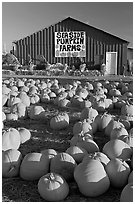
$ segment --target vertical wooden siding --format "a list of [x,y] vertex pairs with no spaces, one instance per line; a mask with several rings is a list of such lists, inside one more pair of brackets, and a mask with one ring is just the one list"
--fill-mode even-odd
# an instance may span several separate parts
[[106,61],[106,52],[110,51],[113,52],[118,52],[118,56],[117,63],[119,71],[122,66],[122,65],[126,60],[127,46],[126,42],[125,44],[121,41],[110,35],[102,32],[99,29],[99,33],[96,29],[96,31],[92,28],[81,24],[81,23],[76,22],[67,20],[68,21],[63,21],[44,29],[32,34],[21,40],[17,41],[16,46],[17,56],[21,64],[22,63],[28,60],[28,55],[29,53],[34,60],[34,63],[36,63],[36,59],[39,54],[40,54],[44,55],[49,62],[50,64],[59,62],[65,64],[65,63],[70,64],[70,62],[75,62],[75,58],[66,58],[62,57],[62,58],[55,57],[55,41],[54,34],[55,32],[66,31],[85,31],[86,33],[86,56],[85,61],[92,62],[96,61],[95,60],[95,56],[98,55],[103,55],[103,57]]

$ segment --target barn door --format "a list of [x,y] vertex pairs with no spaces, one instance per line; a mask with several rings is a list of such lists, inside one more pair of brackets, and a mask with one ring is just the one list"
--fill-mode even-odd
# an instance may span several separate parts
[[109,75],[117,75],[117,52],[106,52],[106,73]]

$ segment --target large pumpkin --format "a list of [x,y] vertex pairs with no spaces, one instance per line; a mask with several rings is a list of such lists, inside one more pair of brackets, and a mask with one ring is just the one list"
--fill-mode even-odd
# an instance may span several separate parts
[[128,134],[127,130],[123,127],[118,127],[114,128],[111,132],[110,137],[111,141],[113,139],[118,139],[122,136],[128,136]]
[[22,144],[29,140],[30,140],[31,136],[31,132],[27,129],[23,127],[19,128],[18,129],[20,136],[20,143]]
[[132,170],[129,175],[128,179],[128,183],[133,183],[133,170]]
[[89,159],[82,162],[75,168],[74,174],[74,178],[79,188],[79,191],[85,196],[92,197],[96,197],[100,195],[101,195],[107,191],[110,185],[110,182],[108,177],[101,162],[98,161],[93,159]]
[[98,114],[97,110],[91,107],[89,107],[91,108],[87,107],[83,109],[80,116],[80,119],[83,120],[88,118],[92,121],[94,121],[95,118]]
[[56,156],[51,159],[50,170],[50,172],[53,172],[57,173],[61,175],[68,181],[73,179],[73,174],[75,166],[76,168],[76,163],[72,156],[67,153],[61,152],[63,153],[58,153]]
[[20,102],[20,103],[15,104],[11,107],[11,111],[12,113],[17,114],[19,119],[26,119],[28,116],[28,114],[26,106],[24,103]]
[[17,150],[13,149],[8,149],[10,150],[2,151],[2,176],[7,178],[12,177],[18,176],[19,172],[19,170],[22,158],[21,152]]
[[40,153],[29,153],[23,158],[20,168],[20,177],[25,180],[29,180],[31,181],[36,180],[41,178],[41,177],[49,172],[49,161],[50,161],[48,157],[44,154]]
[[90,124],[84,120],[85,121],[80,121],[75,123],[73,127],[73,134],[76,135],[80,133],[84,133],[83,134],[87,133],[91,133],[92,135],[92,128]]
[[104,153],[100,152],[96,152],[88,154],[83,158],[83,162],[84,161],[88,159],[94,159],[99,161],[104,165],[102,166],[106,166],[110,160]]
[[22,103],[25,104],[26,107],[29,107],[30,105],[30,99],[26,92],[22,91],[23,92],[20,92],[18,96],[21,100]]
[[14,128],[10,128],[4,132],[2,136],[2,150],[7,151],[5,150],[11,149],[15,149],[17,150],[19,148],[20,144],[20,135],[18,131],[19,130],[17,130]]
[[120,202],[133,202],[133,183],[130,183],[126,185],[122,191],[120,197]]
[[108,124],[105,129],[105,135],[110,137],[110,134],[113,129],[117,127],[122,127],[120,126],[124,127],[124,125],[118,121],[117,121],[113,119],[108,123]]
[[105,169],[109,177],[111,185],[114,187],[119,188],[123,187],[127,184],[128,180],[128,177],[130,173],[130,168],[126,162],[124,160],[124,162],[117,158],[113,158],[115,159],[111,159],[109,162],[105,167]]
[[70,154],[74,159],[76,162],[77,163],[79,163],[83,160],[84,156],[88,154],[88,153],[84,148],[76,146],[70,146],[66,151],[66,153]]
[[132,151],[128,144],[127,144],[121,140],[117,139],[113,139],[115,140],[111,140],[104,145],[102,152],[106,154],[110,159],[118,158],[123,160],[130,159],[132,154]]
[[54,173],[49,173],[41,177],[38,183],[38,191],[41,197],[47,201],[50,201],[55,202],[64,200],[67,196],[69,192],[69,187],[66,181],[61,175]]
[[109,123],[112,119],[112,116],[108,114],[104,113],[106,114],[101,115],[98,123],[98,130],[101,131],[105,130],[105,129]]
[[63,129],[67,127],[68,127],[69,123],[69,118],[68,114],[63,112],[64,113],[60,113],[56,116],[52,118],[51,117],[50,123],[50,127],[55,130],[58,130]]

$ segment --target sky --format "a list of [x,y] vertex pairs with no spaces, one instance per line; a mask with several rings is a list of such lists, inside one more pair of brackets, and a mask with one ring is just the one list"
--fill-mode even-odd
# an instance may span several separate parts
[[5,49],[8,51],[12,49],[12,43],[14,40],[18,40],[23,38],[31,34],[49,26],[58,22],[70,16],[76,19],[107,32],[123,39],[130,42],[129,47],[133,47],[133,3],[131,2],[71,2],[48,2],[2,2],[2,50]]

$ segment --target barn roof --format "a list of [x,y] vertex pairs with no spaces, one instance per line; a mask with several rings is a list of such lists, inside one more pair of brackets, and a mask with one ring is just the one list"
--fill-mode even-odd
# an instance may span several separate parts
[[[39,30],[39,31],[37,31],[33,33],[32,34],[36,33],[40,31],[48,28],[51,26],[54,26],[65,21],[73,21],[79,23],[88,27],[89,28],[91,28],[95,30],[95,31],[99,31],[103,33],[111,36],[117,39],[118,40],[123,41],[123,43],[125,43],[129,44],[129,42],[121,38],[107,32],[92,26],[88,24],[76,19],[69,16],[69,17],[63,19],[58,22],[51,25],[49,25],[49,26]],[[12,43],[15,43],[20,40],[23,40],[21,39],[17,40],[16,40]],[[23,39],[27,37],[29,36],[24,37]]]
[[97,30],[95,31],[99,31],[105,34],[107,34],[118,39],[119,40],[120,40],[126,43],[130,43],[129,42],[119,37],[109,33],[100,29],[95,27],[83,22],[71,17],[67,17],[67,18],[62,20],[61,23],[63,21],[70,20],[75,21],[82,24],[82,25],[89,26],[87,27]]

